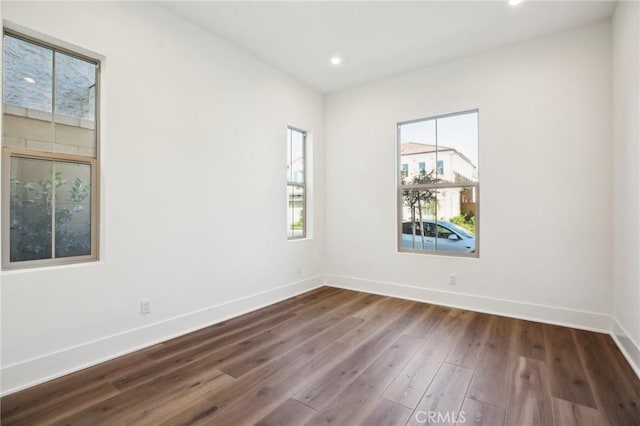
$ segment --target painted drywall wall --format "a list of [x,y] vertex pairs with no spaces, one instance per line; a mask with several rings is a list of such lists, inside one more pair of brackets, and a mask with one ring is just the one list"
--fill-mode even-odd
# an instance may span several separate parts
[[[332,171],[326,174],[327,196],[327,282],[331,284],[481,310],[608,331],[611,306],[611,191],[610,22],[602,22],[432,67],[327,96],[326,105],[326,160]],[[479,166],[480,192],[479,259],[397,253],[396,122],[479,108]],[[449,273],[457,274],[457,286],[449,285]]]
[[[16,271],[2,272],[2,389],[4,393],[281,299],[322,283],[324,249],[323,96],[171,13],[160,5],[149,2],[85,2],[55,3],[2,2],[4,23],[43,34],[51,41],[59,40],[103,56],[101,176],[101,260],[97,263]],[[311,239],[293,242],[286,241],[286,127],[289,123],[311,132],[313,159],[310,208],[312,218]],[[140,316],[140,299],[151,299],[152,314]]]
[[613,332],[635,365],[640,376],[640,250],[638,246],[640,239],[640,46],[640,15],[638,2],[619,2],[612,20],[612,52],[613,136],[614,143],[613,170],[613,268]]

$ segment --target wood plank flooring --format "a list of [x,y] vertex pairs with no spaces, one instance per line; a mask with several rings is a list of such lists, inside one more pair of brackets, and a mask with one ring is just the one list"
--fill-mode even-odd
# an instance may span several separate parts
[[640,382],[608,335],[332,288],[324,287],[287,300],[6,397],[1,399],[1,425],[350,425],[458,424],[494,426],[549,425],[595,425],[626,426],[640,425]]

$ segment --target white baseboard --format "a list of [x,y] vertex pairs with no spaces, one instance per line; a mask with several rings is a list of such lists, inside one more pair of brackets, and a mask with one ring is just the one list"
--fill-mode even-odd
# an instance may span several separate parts
[[0,371],[2,388],[0,397],[74,372],[225,320],[269,305],[324,285],[458,308],[600,332],[609,333],[636,373],[640,378],[640,347],[626,332],[616,319],[606,314],[458,293],[335,275],[313,277],[252,295],[116,334],[2,367]]
[[616,318],[612,317],[612,324],[611,335],[614,341],[640,380],[640,346],[625,330]]
[[100,338],[92,341],[2,367],[0,371],[2,388],[0,397],[68,374],[193,331],[266,306],[319,287],[323,285],[323,275],[310,278],[192,312],[117,334]]
[[383,295],[451,307],[528,320],[606,333],[610,333],[610,316],[606,314],[522,302],[502,299],[423,288],[399,284],[334,275],[326,275],[325,284],[329,286]]

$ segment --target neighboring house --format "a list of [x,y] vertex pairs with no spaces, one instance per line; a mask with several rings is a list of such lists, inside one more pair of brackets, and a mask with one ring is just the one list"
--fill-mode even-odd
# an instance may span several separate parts
[[[453,148],[412,142],[401,143],[401,173],[408,181],[422,171],[428,173],[433,172],[433,178],[442,183],[458,183],[462,184],[477,181],[477,168],[465,155]],[[472,189],[466,188],[446,188],[438,190],[438,199],[437,210],[434,205],[425,214],[431,218],[437,215],[437,220],[447,220],[462,213],[475,212],[476,195]],[[403,207],[403,217],[408,218],[409,214],[407,207]]]

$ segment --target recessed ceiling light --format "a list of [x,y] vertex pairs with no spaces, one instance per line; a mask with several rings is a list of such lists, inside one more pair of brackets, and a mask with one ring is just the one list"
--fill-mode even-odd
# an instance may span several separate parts
[[23,80],[28,83],[33,84],[35,84],[36,80],[30,77],[24,77]]
[[508,0],[509,5],[514,6],[519,4],[524,0]]
[[335,56],[330,59],[330,63],[333,65],[337,65],[341,64],[342,60],[339,56]]

